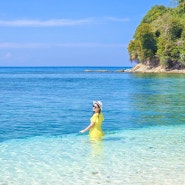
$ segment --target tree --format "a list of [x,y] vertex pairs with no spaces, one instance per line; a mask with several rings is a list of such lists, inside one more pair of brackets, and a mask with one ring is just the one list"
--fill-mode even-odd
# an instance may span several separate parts
[[185,0],[180,0],[182,1],[178,1],[178,6],[173,8],[167,8],[163,6],[156,6],[152,7],[144,17],[140,24],[137,28],[133,37],[129,44],[128,49],[130,56],[130,61],[135,61],[139,63],[148,63],[151,65],[158,63],[165,67],[172,68],[177,65],[177,68],[185,66]]
[[159,5],[155,5],[157,6],[152,7],[144,17],[141,23],[150,23],[157,19],[159,17],[166,13],[166,12],[170,10],[171,9],[164,7],[166,6]]
[[150,24],[146,23],[142,23],[137,29],[134,36],[135,40],[132,40],[129,45],[128,49],[130,53],[130,57],[131,61],[135,61],[145,63],[150,60],[154,57],[157,50],[156,43],[156,37]]

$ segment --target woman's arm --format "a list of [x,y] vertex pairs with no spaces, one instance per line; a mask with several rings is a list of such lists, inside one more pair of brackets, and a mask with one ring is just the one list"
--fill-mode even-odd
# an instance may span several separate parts
[[80,131],[80,133],[84,133],[89,130],[93,127],[95,123],[93,122],[92,122],[88,125],[90,126],[88,126],[83,130]]

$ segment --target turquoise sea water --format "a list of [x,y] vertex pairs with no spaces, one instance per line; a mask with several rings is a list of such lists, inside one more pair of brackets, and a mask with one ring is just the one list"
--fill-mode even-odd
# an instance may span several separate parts
[[[119,184],[132,185],[166,185],[170,184],[185,185],[185,161],[184,157],[185,151],[185,115],[184,111],[185,101],[185,75],[181,74],[144,74],[122,73],[117,72],[120,68],[67,67],[63,68],[56,67],[36,68],[0,68],[0,185],[42,185],[49,184],[65,185],[76,184],[83,185],[90,184],[115,185]],[[103,104],[103,111],[105,119],[103,126],[105,133],[104,141],[91,143],[87,134],[82,135],[78,132],[89,124],[89,119],[92,114],[92,100],[102,100]],[[109,72],[96,72],[97,69],[105,69]],[[93,70],[93,72],[86,72],[83,70]]]

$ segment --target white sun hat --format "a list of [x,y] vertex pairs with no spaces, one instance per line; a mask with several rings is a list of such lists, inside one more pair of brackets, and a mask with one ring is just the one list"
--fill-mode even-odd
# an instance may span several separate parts
[[102,108],[103,106],[101,101],[93,101],[93,105],[96,104],[98,105],[101,110],[102,110]]

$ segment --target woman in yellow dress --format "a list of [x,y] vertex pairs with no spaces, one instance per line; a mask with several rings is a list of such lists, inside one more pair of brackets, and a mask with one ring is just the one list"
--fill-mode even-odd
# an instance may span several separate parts
[[104,117],[102,113],[102,102],[100,101],[93,101],[93,114],[90,120],[90,124],[83,130],[80,131],[80,133],[84,133],[88,131],[89,131],[89,135],[91,140],[101,140],[104,134],[102,128],[102,122],[104,121]]

